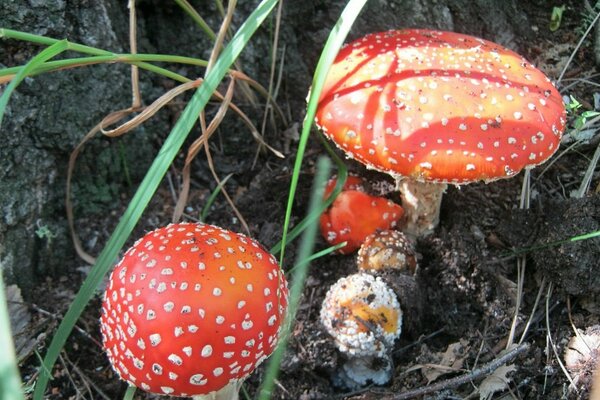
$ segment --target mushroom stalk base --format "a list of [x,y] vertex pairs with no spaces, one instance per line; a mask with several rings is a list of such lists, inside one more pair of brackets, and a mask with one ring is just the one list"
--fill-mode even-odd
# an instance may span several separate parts
[[406,233],[418,237],[422,237],[431,234],[439,222],[439,216],[442,196],[447,187],[447,184],[418,182],[413,180],[406,179],[399,182],[398,187],[401,192],[402,205],[405,211],[407,224],[404,230]]
[[239,400],[239,391],[241,387],[244,380],[233,381],[219,390],[211,392],[207,394],[201,395],[197,395],[191,396],[193,400]]

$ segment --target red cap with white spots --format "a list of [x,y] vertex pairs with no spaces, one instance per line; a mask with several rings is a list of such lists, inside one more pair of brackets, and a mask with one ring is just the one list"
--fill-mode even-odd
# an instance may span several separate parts
[[161,228],[147,234],[128,250],[111,275],[102,306],[101,327],[104,346],[111,363],[121,378],[146,391],[177,396],[203,395],[233,387],[235,393],[241,383],[274,349],[277,343],[280,326],[287,308],[287,282],[275,259],[255,241],[245,236],[210,225],[181,223]]
[[[387,230],[395,227],[405,212],[401,206],[383,197],[372,196],[364,192],[364,185],[361,179],[351,175],[346,182],[342,190],[331,205],[320,217],[320,225],[322,236],[332,246],[346,241],[346,245],[338,250],[341,254],[348,254],[358,249],[367,236],[379,230]],[[330,195],[336,183],[336,178],[329,181],[325,189],[325,198]]]
[[460,184],[479,180],[488,181],[513,176],[523,168],[540,164],[546,160],[557,150],[565,124],[565,109],[561,96],[546,76],[518,54],[492,42],[458,33],[411,29],[370,34],[343,47],[329,72],[318,106],[316,121],[325,134],[350,156],[369,166],[397,177],[403,176],[422,181]]

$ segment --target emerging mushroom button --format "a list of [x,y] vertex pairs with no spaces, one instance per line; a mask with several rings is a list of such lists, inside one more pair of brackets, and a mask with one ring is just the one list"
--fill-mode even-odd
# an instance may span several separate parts
[[211,225],[180,223],[161,228],[147,234],[128,250],[111,275],[102,306],[101,327],[104,346],[113,367],[122,379],[149,392],[179,396],[194,396],[208,394],[228,393],[222,398],[236,398],[240,383],[274,350],[277,343],[280,326],[287,308],[287,282],[274,257],[252,239]]
[[401,232],[390,230],[376,232],[368,236],[362,244],[358,252],[357,259],[357,266],[360,271],[373,272],[388,270],[396,270],[414,276],[417,270],[417,260],[413,243],[408,237]]
[[367,357],[378,357],[385,356],[393,346],[395,339],[400,335],[402,326],[402,312],[398,301],[393,291],[381,279],[365,273],[358,273],[339,279],[328,291],[321,308],[320,319],[328,332],[335,339],[337,346],[342,352],[352,356]]
[[[390,174],[397,178],[418,182],[463,184],[475,181],[490,181],[515,175],[521,170],[544,162],[557,150],[565,123],[565,108],[560,95],[545,75],[516,53],[491,42],[463,34],[426,30],[397,30],[367,35],[343,47],[329,72],[318,106],[316,121],[325,134],[350,156],[373,168]],[[411,208],[406,197],[419,197],[420,193],[405,195],[403,206],[410,220]],[[424,195],[437,202],[441,196],[420,188]],[[424,211],[435,214],[438,210],[434,207]]]

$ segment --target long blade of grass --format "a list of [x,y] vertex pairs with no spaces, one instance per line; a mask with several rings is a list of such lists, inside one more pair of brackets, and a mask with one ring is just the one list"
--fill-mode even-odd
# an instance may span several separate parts
[[191,5],[187,0],[174,0],[196,23],[205,33],[213,42],[216,38],[216,34],[210,27],[201,16]]
[[39,65],[61,53],[67,49],[67,41],[59,41],[45,49],[34,57],[16,74],[14,78],[6,88],[3,94],[0,98],[0,126],[1,126],[6,107],[10,98],[10,97],[16,88],[22,81],[26,77],[28,72],[34,69]]
[[[8,38],[27,41],[34,43],[50,46],[63,41],[67,44],[67,50],[76,51],[85,54],[97,56],[117,56],[119,55],[109,51],[79,44],[64,40],[60,40],[43,36],[2,28],[0,28],[0,39],[4,38]],[[175,73],[160,67],[144,62],[132,62],[130,63],[144,69],[159,73],[172,79],[180,80],[181,75]]]
[[514,256],[521,255],[525,254],[530,252],[537,251],[552,247],[560,246],[566,244],[583,240],[587,240],[595,238],[600,236],[600,231],[596,231],[584,234],[575,236],[568,239],[551,242],[543,245],[534,246],[526,248],[518,249],[514,250],[509,254]]
[[0,357],[0,399],[9,400],[22,400],[24,397],[21,387],[21,381],[17,367],[17,364],[11,332],[8,310],[2,273],[2,269],[0,267],[0,347],[2,349],[2,357]]
[[293,173],[291,179],[283,231],[279,263],[283,265],[284,256],[293,203],[308,139],[315,115],[319,97],[329,69],[333,62],[349,31],[358,15],[364,6],[367,0],[350,0],[345,7],[330,34],[322,52],[316,68],[308,103],[307,110],[297,150]]
[[[283,326],[283,330],[280,336],[280,342],[277,348],[270,358],[267,368],[264,381],[260,391],[260,400],[265,400],[270,398],[279,370],[279,366],[285,352],[290,332],[292,328],[296,313],[307,275],[318,226],[315,218],[306,218],[314,221],[305,230],[302,236],[293,275],[290,279],[292,283],[290,288],[288,309]],[[308,214],[318,214],[322,200],[325,183],[328,178],[331,165],[329,159],[322,157],[317,161],[317,168],[309,202]]]
[[[57,39],[10,29],[4,28],[0,28],[0,39],[6,38],[20,40],[43,45],[50,46],[62,40]],[[79,44],[67,41],[69,49],[86,54],[99,55],[109,55],[114,54],[109,51],[99,49],[89,46]]]
[[[137,66],[148,71],[159,74],[176,81],[185,83],[192,80],[184,76],[169,70],[150,63],[148,62],[165,62],[196,65],[204,68],[208,63],[204,60],[188,57],[158,54],[111,54],[109,55],[103,55],[73,58],[47,62],[30,71],[26,76],[35,76],[40,74],[79,67],[105,63],[125,63]],[[15,74],[19,72],[23,67],[19,66],[4,69],[0,71],[0,84],[11,80]]]
[[[328,142],[327,143],[321,134],[320,138],[324,147],[330,156],[334,160],[338,172],[337,173],[336,185],[330,196],[321,203],[319,213],[310,214],[298,223],[287,235],[286,243],[290,242],[300,235],[308,225],[313,222],[313,218],[316,220],[331,204],[341,191],[343,186],[346,182],[348,173],[347,168],[343,162],[332,149]],[[283,240],[281,240],[271,248],[271,253],[275,254],[281,250],[283,244]]]
[[[348,243],[345,241],[329,247],[314,253],[304,261],[306,261],[306,263],[311,263],[316,260],[320,258],[328,255],[331,254],[339,249],[343,248]],[[295,270],[297,266],[297,265],[289,269],[286,273],[287,276],[291,275]]]
[[134,386],[129,386],[126,391],[123,397],[123,400],[133,400],[136,391],[136,387]]
[[[164,68],[152,64],[152,62],[164,62],[169,63],[193,65],[201,67],[206,67],[209,63],[205,60],[189,57],[166,54],[132,54],[122,53],[118,54],[103,55],[73,58],[46,62],[38,66],[33,70],[29,72],[26,76],[30,77],[45,73],[67,69],[104,63],[125,63],[137,66],[148,71],[164,76],[178,82],[185,83],[190,82],[191,79]],[[287,120],[282,110],[273,99],[269,97],[268,91],[257,82],[241,72],[234,70],[230,70],[229,73],[238,80],[242,81],[256,91],[270,102],[272,107],[285,125]],[[0,71],[0,84],[10,81],[24,66],[5,68]],[[261,145],[266,145],[262,140],[260,133],[252,125],[249,119],[234,105],[231,106],[242,118],[245,122],[250,127],[253,134],[261,143]],[[266,146],[272,151],[277,152],[269,146]]]
[[205,222],[211,207],[216,199],[216,197],[220,194],[222,189],[226,183],[233,175],[233,173],[231,173],[221,180],[212,192],[208,199],[207,199],[205,204],[201,212],[199,220],[202,222]]
[[172,161],[175,157],[196,121],[198,114],[205,106],[233,62],[239,55],[252,36],[276,4],[277,0],[263,0],[256,8],[241,27],[229,44],[224,50],[211,71],[206,77],[204,84],[197,90],[177,121],[128,206],[126,210],[98,259],[66,313],[53,338],[44,359],[44,365],[41,369],[33,396],[34,400],[42,400],[45,391],[50,377],[47,371],[50,371],[81,313],[91,298],[102,279],[112,266],[117,257],[118,253],[125,243],[148,203],[158,187]]

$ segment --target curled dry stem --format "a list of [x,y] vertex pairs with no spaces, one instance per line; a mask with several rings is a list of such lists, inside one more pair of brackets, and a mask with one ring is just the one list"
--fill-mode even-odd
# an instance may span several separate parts
[[[135,65],[131,65],[132,103],[131,107],[113,112],[108,115],[97,125],[88,132],[70,155],[68,167],[66,187],[66,213],[73,243],[77,254],[85,261],[91,264],[95,264],[95,258],[85,251],[76,232],[74,224],[73,204],[71,200],[72,178],[76,160],[84,145],[99,132],[108,137],[118,137],[139,126],[176,97],[189,90],[198,88],[204,82],[201,78],[186,82],[170,90],[156,100],[149,107],[142,107],[139,85],[139,68]],[[212,135],[223,119],[228,108],[232,109],[243,121],[261,147],[266,147],[277,156],[283,158],[283,154],[265,143],[262,136],[249,118],[241,109],[231,102],[236,78],[244,83],[244,89],[252,87],[267,99],[267,103],[273,103],[273,107],[285,123],[286,119],[281,110],[262,86],[241,71],[231,70],[229,75],[232,79],[225,96],[217,91],[212,95],[222,103],[207,129],[204,123],[203,114],[200,116],[203,133],[192,145],[188,151],[183,171],[183,186],[175,207],[173,221],[179,221],[188,198],[190,182],[190,168],[191,162],[202,146],[207,144],[208,138]],[[218,57],[223,44],[235,10],[236,1],[230,1],[225,17],[215,41],[212,53],[206,70],[207,74]],[[129,34],[131,54],[137,54],[137,23],[135,1],[128,1],[130,29]],[[221,190],[245,229],[249,234],[249,229],[245,221],[222,186],[214,169],[208,146],[205,146],[211,171]],[[106,128],[135,113],[140,113],[114,129]],[[246,95],[250,100],[254,97]]]
[[[67,173],[66,192],[66,212],[73,243],[76,251],[80,258],[91,264],[95,264],[95,258],[85,251],[75,230],[73,208],[71,197],[72,183],[72,178],[77,158],[83,147],[87,143],[99,132],[111,138],[118,137],[132,130],[150,118],[159,110],[179,95],[191,89],[196,89],[203,83],[203,79],[198,79],[184,83],[170,90],[157,99],[149,107],[131,107],[113,112],[108,115],[97,125],[88,132],[70,155]],[[264,142],[260,134],[247,115],[238,107],[230,101],[225,101],[226,97],[216,91],[213,95],[218,101],[224,102],[239,116],[259,143],[263,144],[278,156],[283,157],[281,153]],[[135,117],[113,129],[107,129],[111,125],[115,124],[132,114],[140,112]],[[243,79],[250,79],[241,74],[232,74],[232,83],[236,77]]]
[[202,133],[200,137],[198,138],[190,145],[182,172],[182,187],[174,211],[172,219],[173,223],[179,222],[184,210],[189,195],[190,183],[190,177],[191,163],[198,153],[206,141],[210,138],[222,121],[231,102],[236,81],[232,79],[229,84],[224,98],[215,116],[206,128],[204,113],[200,116]]

